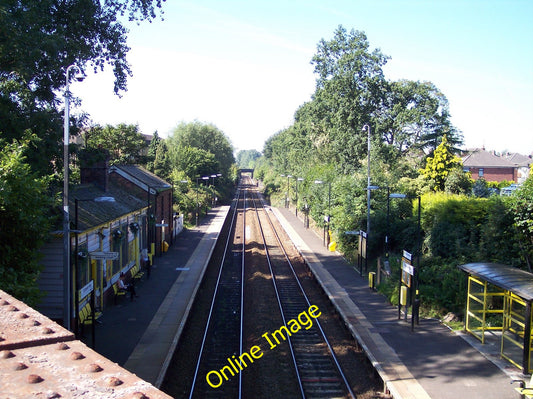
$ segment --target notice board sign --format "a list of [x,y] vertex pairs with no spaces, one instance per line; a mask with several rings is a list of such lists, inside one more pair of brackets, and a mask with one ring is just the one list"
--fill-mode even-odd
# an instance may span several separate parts
[[361,257],[366,259],[367,257],[367,233],[363,231],[361,231],[360,234],[360,251]]
[[406,285],[407,287],[411,288],[412,284],[413,277],[416,269],[412,265],[412,256],[408,251],[403,251],[403,254],[401,262],[402,272],[401,279],[402,283]]

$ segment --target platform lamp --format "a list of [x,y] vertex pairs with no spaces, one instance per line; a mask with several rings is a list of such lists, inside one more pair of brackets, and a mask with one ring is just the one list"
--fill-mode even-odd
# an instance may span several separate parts
[[63,312],[63,325],[67,330],[71,330],[71,276],[70,253],[70,238],[69,195],[68,191],[69,179],[69,144],[70,102],[71,94],[69,89],[70,75],[73,70],[77,71],[74,77],[77,81],[82,81],[84,78],[79,67],[73,64],[67,67],[65,75],[65,87],[64,132],[63,142],[64,174],[63,201],[63,284],[64,307]]
[[212,204],[211,204],[213,208],[215,205],[215,181],[214,179],[221,176],[221,174],[219,173],[215,174],[213,174],[209,176],[212,180],[212,201],[211,199]]

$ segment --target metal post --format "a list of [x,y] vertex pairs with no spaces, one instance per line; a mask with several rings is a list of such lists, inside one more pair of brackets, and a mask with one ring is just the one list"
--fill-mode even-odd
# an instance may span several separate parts
[[289,181],[292,176],[293,175],[287,175],[287,189],[286,202],[286,206],[285,206],[288,210],[290,207],[290,197],[289,186]]
[[71,94],[69,90],[69,73],[74,69],[78,70],[77,80],[83,80],[80,73],[80,69],[75,65],[69,65],[66,71],[66,81],[64,99],[65,97],[64,122],[63,153],[63,169],[64,173],[63,190],[63,297],[64,306],[63,313],[63,324],[66,329],[71,330],[71,276],[70,253],[70,236],[69,195],[68,191],[69,179],[69,138],[70,100]]
[[325,246],[329,247],[330,239],[330,235],[329,237],[330,232],[330,228],[331,210],[331,182],[329,182],[328,185],[328,211],[327,230],[327,245]]
[[368,237],[370,237],[370,200],[371,196],[370,191],[371,180],[370,173],[370,161],[371,139],[371,129],[369,125],[365,124],[362,129],[364,131],[366,130],[368,134],[367,137],[367,230],[366,232]]
[[531,305],[531,301],[526,301],[525,318],[524,335],[523,350],[522,371],[525,375],[529,373],[530,361],[529,362],[530,357],[531,331],[531,312],[532,308]]
[[385,256],[386,260],[385,260],[388,264],[389,260],[389,240],[390,220],[390,187],[387,187],[387,210],[386,225],[385,246]]
[[71,330],[70,319],[70,245],[69,210],[68,183],[69,185],[69,104],[70,98],[68,74],[69,74],[70,67],[68,66],[66,76],[65,106],[64,115],[64,136],[63,140],[64,164],[63,208],[63,293],[64,298],[63,321],[63,325],[67,330]]
[[199,201],[198,192],[198,188],[199,182],[198,184],[199,178],[198,176],[196,179],[196,215],[195,220],[196,218],[195,225],[198,226],[199,210]]

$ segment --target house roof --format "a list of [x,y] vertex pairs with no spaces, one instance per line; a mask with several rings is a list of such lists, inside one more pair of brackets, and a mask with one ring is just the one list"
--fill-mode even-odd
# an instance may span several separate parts
[[[108,191],[104,191],[91,184],[85,184],[72,188],[69,198],[72,225],[74,229],[84,231],[112,221],[130,213],[140,210],[147,206],[146,202],[116,187],[109,187]],[[76,207],[78,224],[76,229]]]
[[170,189],[171,185],[161,178],[138,165],[115,165],[110,168],[109,172],[116,172],[128,180],[144,189],[152,189],[158,192],[164,191]]
[[472,152],[463,158],[463,166],[468,167],[480,167],[485,168],[489,167],[498,168],[514,168],[517,166],[508,160],[502,157],[495,155],[491,152],[486,151],[482,149],[477,149]]
[[506,158],[512,163],[516,166],[523,167],[527,167],[531,164],[533,163],[533,160],[531,156],[528,156],[517,153],[513,153],[511,154],[507,154]]

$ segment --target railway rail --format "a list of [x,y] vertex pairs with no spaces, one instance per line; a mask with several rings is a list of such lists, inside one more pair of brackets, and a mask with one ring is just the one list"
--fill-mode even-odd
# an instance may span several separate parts
[[[226,238],[224,254],[221,260],[215,291],[213,296],[196,366],[189,398],[224,397],[234,397],[241,398],[242,377],[239,372],[238,378],[233,378],[222,386],[222,381],[217,381],[212,385],[219,385],[215,391],[202,377],[226,362],[227,354],[241,353],[243,344],[242,339],[242,328],[244,252],[245,206],[245,191],[239,189],[232,205],[230,234]],[[243,230],[238,231],[241,225]]]
[[[318,319],[307,328],[308,323],[294,334],[288,334],[292,329],[285,330],[302,397],[306,398],[347,397],[356,398],[354,394]],[[266,255],[278,304],[283,320],[284,326],[288,325],[289,320],[300,320],[302,313],[302,309],[311,309],[312,305],[301,284],[275,227],[269,212],[262,199],[256,195],[250,199],[254,204],[254,208],[266,251]],[[264,229],[270,229],[272,234],[268,235],[276,240],[267,240]]]
[[[287,250],[286,238],[276,231],[281,229],[275,217],[250,182],[243,178],[231,206],[227,238],[220,247],[217,265],[212,264],[204,279],[201,297],[211,296],[209,301],[196,300],[205,304],[195,304],[192,314],[200,321],[189,320],[162,387],[174,385],[174,391],[164,390],[176,397],[202,398],[215,397],[291,397],[314,398],[355,398],[352,369],[352,385],[343,369],[346,363],[346,352],[342,363],[339,360],[320,321],[332,319],[331,309],[326,309],[325,298],[318,307],[306,293],[309,282],[301,283],[302,272],[296,271]],[[362,360],[360,368],[362,379],[372,374]],[[373,388],[365,387],[364,399],[372,397]],[[365,382],[354,385],[369,385]]]

